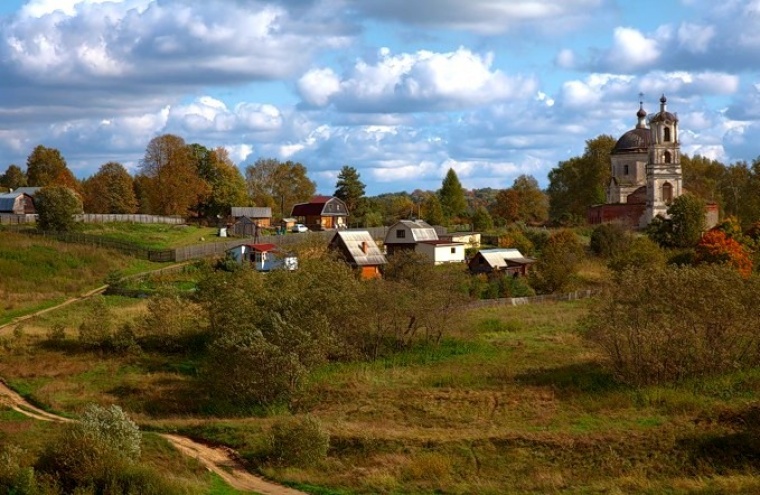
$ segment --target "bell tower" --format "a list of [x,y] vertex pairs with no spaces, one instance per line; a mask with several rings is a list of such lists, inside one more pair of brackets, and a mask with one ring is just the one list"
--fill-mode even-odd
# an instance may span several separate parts
[[649,120],[651,137],[646,168],[646,187],[647,191],[646,210],[643,220],[645,225],[658,215],[667,216],[667,209],[674,199],[678,197],[683,193],[682,184],[682,172],[680,160],[680,145],[678,133],[678,119],[676,115],[667,111],[666,106],[667,100],[664,94],[660,99],[660,111]]

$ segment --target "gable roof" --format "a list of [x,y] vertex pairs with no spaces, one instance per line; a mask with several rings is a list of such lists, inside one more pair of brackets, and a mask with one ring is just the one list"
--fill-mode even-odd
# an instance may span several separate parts
[[16,201],[19,196],[27,196],[31,197],[29,194],[21,192],[17,192],[13,192],[0,194],[0,212],[9,212],[13,211],[16,205]]
[[498,248],[490,249],[480,250],[478,253],[492,268],[505,268],[511,264],[513,266],[516,264],[531,264],[536,261],[533,259],[524,257],[520,251],[516,249]]
[[30,196],[34,197],[37,192],[43,188],[41,187],[19,187],[12,192],[15,193],[24,193],[29,195]]
[[330,242],[331,245],[340,245],[350,257],[348,261],[358,266],[379,265],[386,264],[387,260],[380,249],[377,245],[368,231],[338,231]]
[[271,218],[272,214],[271,207],[231,207],[231,216],[238,218],[243,216],[251,218]]
[[439,240],[436,230],[429,224],[423,220],[401,220],[389,228],[389,234],[398,226],[400,225],[408,229],[412,233],[412,238],[415,242],[430,241],[435,241]]

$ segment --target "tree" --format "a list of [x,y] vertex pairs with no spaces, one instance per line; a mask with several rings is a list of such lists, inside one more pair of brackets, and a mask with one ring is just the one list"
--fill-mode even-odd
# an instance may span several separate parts
[[606,200],[606,187],[610,179],[611,172],[610,155],[616,143],[615,139],[608,135],[602,135],[594,139],[586,141],[586,146],[582,157],[574,157],[564,162],[560,162],[558,166],[550,171],[547,193],[549,197],[549,217],[556,222],[567,218],[574,219],[584,219],[589,206],[602,203]]
[[719,187],[721,180],[725,173],[726,168],[723,163],[698,155],[691,157],[682,153],[680,161],[683,173],[683,187],[691,193],[699,197],[705,201],[716,201],[720,199],[721,195]]
[[694,247],[699,240],[705,229],[705,203],[699,198],[690,194],[685,194],[675,199],[667,211],[672,223],[673,241],[675,247]]
[[551,293],[571,289],[578,266],[584,257],[583,247],[575,233],[570,230],[564,229],[552,234],[547,241],[535,266],[535,270],[531,271],[531,286],[544,293]]
[[37,145],[27,159],[27,182],[29,186],[38,187],[43,187],[52,185],[65,186],[77,191],[80,189],[77,181],[67,166],[66,162],[58,149]]
[[546,195],[540,188],[536,179],[528,175],[521,175],[515,179],[511,188],[499,191],[496,195],[494,203],[491,208],[491,213],[495,216],[502,218],[507,223],[520,221],[531,224],[540,224],[546,221],[548,214],[548,199]]
[[743,246],[735,239],[726,235],[726,233],[718,229],[712,229],[703,235],[696,247],[695,258],[695,264],[713,263],[729,265],[734,268],[745,278],[749,277],[752,272],[753,264],[749,254]]
[[11,164],[6,171],[0,178],[0,186],[6,187],[10,189],[16,189],[19,187],[23,187],[27,185],[27,178],[21,168],[14,164]]
[[74,215],[82,213],[82,202],[79,196],[68,187],[54,185],[42,188],[35,196],[35,204],[38,216],[37,225],[40,230],[47,231],[51,230],[62,232],[72,230],[75,224]]
[[142,184],[147,201],[150,205],[151,213],[161,215],[185,215],[208,194],[208,184],[199,177],[195,161],[190,147],[186,145],[182,138],[171,134],[165,134],[152,139],[148,145],[144,157],[140,163],[140,172],[147,178]]
[[436,194],[430,194],[423,202],[421,206],[422,214],[421,216],[431,225],[442,225],[445,223],[445,219],[442,206],[438,197]]
[[249,201],[246,188],[246,183],[239,169],[231,160],[226,149],[219,147],[211,151],[198,144],[190,145],[191,152],[196,161],[197,172],[200,178],[207,183],[208,193],[194,208],[199,217],[207,218],[229,214],[231,207],[248,205]]
[[306,202],[313,196],[316,190],[316,184],[308,178],[306,167],[299,163],[290,161],[282,162],[276,159],[266,159],[260,158],[254,164],[246,167],[245,174],[249,197],[256,206],[264,206],[277,207],[280,218],[288,216],[295,204]]
[[365,185],[360,179],[360,175],[354,167],[344,166],[338,175],[337,180],[336,187],[334,195],[345,202],[348,210],[349,214],[354,214],[357,206],[360,200],[365,194]]
[[466,215],[467,204],[463,188],[455,171],[451,167],[442,182],[442,186],[438,193],[439,198],[445,218],[450,221],[462,216]]
[[489,231],[493,229],[494,223],[492,218],[486,208],[481,206],[474,213],[472,218],[473,230],[478,231]]
[[84,181],[82,185],[84,210],[89,213],[116,214],[129,214],[137,212],[137,201],[134,189],[134,181],[123,165],[116,162],[108,162],[100,167],[97,173]]
[[591,235],[589,247],[594,254],[606,258],[610,258],[625,250],[632,240],[630,235],[619,223],[611,223],[607,224],[602,224],[595,227]]

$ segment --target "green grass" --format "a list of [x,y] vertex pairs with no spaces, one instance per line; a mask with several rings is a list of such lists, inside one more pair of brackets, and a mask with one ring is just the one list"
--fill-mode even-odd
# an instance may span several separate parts
[[130,223],[89,223],[78,225],[78,231],[86,234],[95,235],[111,240],[130,243],[145,248],[161,250],[187,246],[207,242],[212,242],[230,240],[225,238],[219,238],[217,234],[218,229],[211,227],[200,227],[191,225],[150,224]]

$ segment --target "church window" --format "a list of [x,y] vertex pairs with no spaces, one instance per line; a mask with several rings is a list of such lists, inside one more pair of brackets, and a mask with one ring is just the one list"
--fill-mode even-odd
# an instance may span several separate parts
[[664,141],[666,142],[670,142],[671,140],[671,132],[669,127],[665,127],[664,130]]
[[627,165],[624,165],[624,175],[628,175],[629,173],[629,165],[625,164]]
[[669,151],[665,151],[664,155],[664,159],[665,163],[671,163],[672,161],[672,156],[670,152]]
[[666,182],[662,187],[662,197],[663,201],[667,204],[671,203],[673,199],[673,188],[671,184]]

